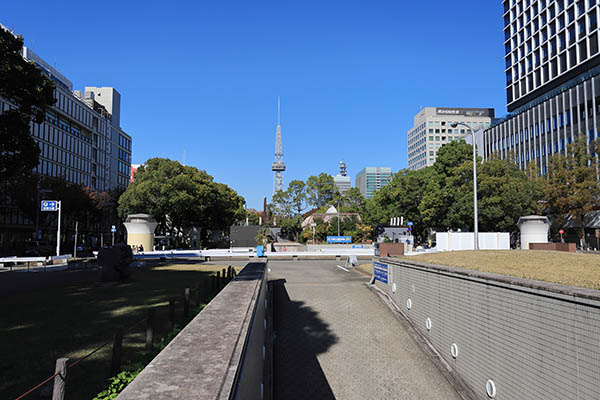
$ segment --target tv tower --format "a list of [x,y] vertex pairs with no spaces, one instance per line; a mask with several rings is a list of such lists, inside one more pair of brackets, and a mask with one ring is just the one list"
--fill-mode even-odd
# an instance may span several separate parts
[[278,121],[276,129],[275,159],[272,165],[272,171],[274,172],[273,191],[273,195],[279,191],[284,189],[283,177],[283,173],[286,168],[283,162],[282,142],[280,120],[280,99],[278,95]]

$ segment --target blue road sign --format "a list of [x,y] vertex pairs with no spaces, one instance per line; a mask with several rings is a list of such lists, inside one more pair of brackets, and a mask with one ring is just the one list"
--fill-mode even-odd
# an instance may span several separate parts
[[114,232],[112,233],[116,232],[116,228],[115,225],[112,225],[111,228],[111,232]]
[[352,237],[350,236],[327,236],[327,243],[352,243]]
[[409,222],[411,221],[407,222],[407,226],[413,226],[413,222]]
[[41,201],[41,211],[57,211],[58,209],[58,202],[53,200],[43,200],[45,201]]
[[388,282],[388,266],[385,264],[377,262],[373,262],[373,271],[375,279],[376,280],[380,281],[383,283],[387,284]]

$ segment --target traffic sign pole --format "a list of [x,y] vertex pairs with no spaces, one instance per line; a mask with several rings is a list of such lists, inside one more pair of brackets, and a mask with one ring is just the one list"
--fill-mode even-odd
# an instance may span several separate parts
[[57,201],[58,220],[57,237],[57,243],[56,250],[57,256],[60,256],[60,244],[61,224],[61,209],[62,211],[61,201]]

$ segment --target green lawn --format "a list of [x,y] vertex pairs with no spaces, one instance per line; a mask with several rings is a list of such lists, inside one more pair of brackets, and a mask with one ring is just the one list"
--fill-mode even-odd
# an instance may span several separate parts
[[[8,399],[15,398],[53,373],[56,358],[67,357],[74,361],[113,337],[118,326],[127,327],[145,319],[149,307],[156,307],[155,328],[155,342],[168,332],[168,299],[172,296],[178,296],[176,319],[182,320],[183,314],[181,298],[186,287],[193,288],[216,270],[221,270],[224,266],[195,264],[147,267],[133,270],[131,282],[118,284],[98,282],[95,276],[80,283],[46,289],[0,298],[2,305],[0,309],[0,397]],[[112,346],[110,345],[68,371],[67,399],[90,399],[104,387],[109,373],[110,359]],[[125,336],[123,344],[123,365],[137,360],[140,351],[144,348],[145,326],[143,322]],[[9,279],[8,273],[2,273],[0,279]],[[38,393],[33,393],[26,398],[38,398]],[[53,272],[46,272],[46,276],[50,277]]]

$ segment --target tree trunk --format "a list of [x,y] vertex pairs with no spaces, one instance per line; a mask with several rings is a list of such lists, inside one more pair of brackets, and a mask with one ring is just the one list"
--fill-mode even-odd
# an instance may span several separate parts
[[585,245],[585,233],[584,220],[585,214],[583,215],[579,215],[577,219],[580,225],[578,232],[578,237],[579,235],[581,249],[583,250]]

